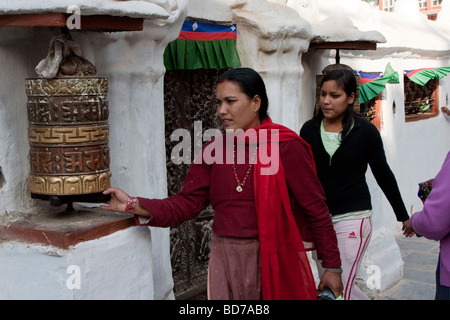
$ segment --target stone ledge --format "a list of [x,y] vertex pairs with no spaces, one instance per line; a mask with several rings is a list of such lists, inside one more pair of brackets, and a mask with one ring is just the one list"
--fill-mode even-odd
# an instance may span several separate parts
[[74,204],[75,212],[57,212],[37,214],[11,221],[4,221],[0,222],[0,240],[5,241],[16,241],[30,243],[36,243],[66,249],[79,243],[100,238],[135,225],[134,218],[130,214],[113,212],[102,210],[98,208],[85,208]]
[[[116,16],[100,15],[84,16],[80,16],[82,30],[111,32],[118,31],[143,31],[143,18],[120,17]],[[42,14],[4,14],[0,15],[0,27],[63,27],[67,26],[67,21],[71,15],[63,13],[44,13]]]

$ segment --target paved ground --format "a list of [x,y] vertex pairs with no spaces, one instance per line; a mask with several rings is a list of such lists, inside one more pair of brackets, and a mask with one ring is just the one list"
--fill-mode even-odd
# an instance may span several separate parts
[[401,280],[391,288],[385,291],[378,297],[374,300],[434,300],[435,286],[435,274],[439,250],[439,243],[422,237],[405,238],[402,234],[395,237],[400,248],[404,264],[403,280]]

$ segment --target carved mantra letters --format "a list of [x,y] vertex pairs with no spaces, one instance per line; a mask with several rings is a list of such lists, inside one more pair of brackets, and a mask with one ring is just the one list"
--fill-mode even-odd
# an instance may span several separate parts
[[107,121],[108,117],[108,103],[105,96],[85,96],[73,97],[73,101],[67,101],[67,98],[63,97],[46,97],[36,96],[34,97],[29,97],[28,100],[27,107],[29,122],[33,124],[45,124],[54,123],[69,124],[91,122],[98,122]]
[[62,147],[31,147],[30,152],[30,156],[31,172],[38,174],[53,174],[51,173],[66,174],[93,173],[101,171],[107,171],[109,167],[109,148],[107,144],[94,146],[81,146],[68,150]]
[[80,96],[93,95],[106,96],[108,91],[108,81],[106,78],[90,77],[73,77],[65,78],[43,79],[39,78],[35,79],[27,79],[25,82],[25,87],[27,96]]

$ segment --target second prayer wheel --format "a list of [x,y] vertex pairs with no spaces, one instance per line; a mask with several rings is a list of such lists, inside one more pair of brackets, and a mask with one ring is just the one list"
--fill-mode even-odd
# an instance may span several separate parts
[[108,144],[109,138],[108,113],[108,82],[105,77],[62,77],[50,79],[37,78],[25,79],[27,99],[27,107],[29,124],[28,129],[28,138],[30,146],[30,163],[31,169],[29,180],[31,193],[33,198],[62,200],[62,204],[74,201],[96,202],[96,198],[101,201],[101,193],[110,186],[110,179],[111,173],[109,169],[110,156]]

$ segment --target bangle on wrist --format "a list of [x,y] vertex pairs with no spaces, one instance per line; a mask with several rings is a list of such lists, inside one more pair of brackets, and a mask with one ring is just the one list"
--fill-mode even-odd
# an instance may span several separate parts
[[133,214],[135,209],[137,198],[135,197],[129,197],[127,201],[127,204],[125,208],[125,211],[129,213]]
[[341,267],[337,268],[325,268],[325,270],[330,272],[337,273],[341,273],[343,272]]

